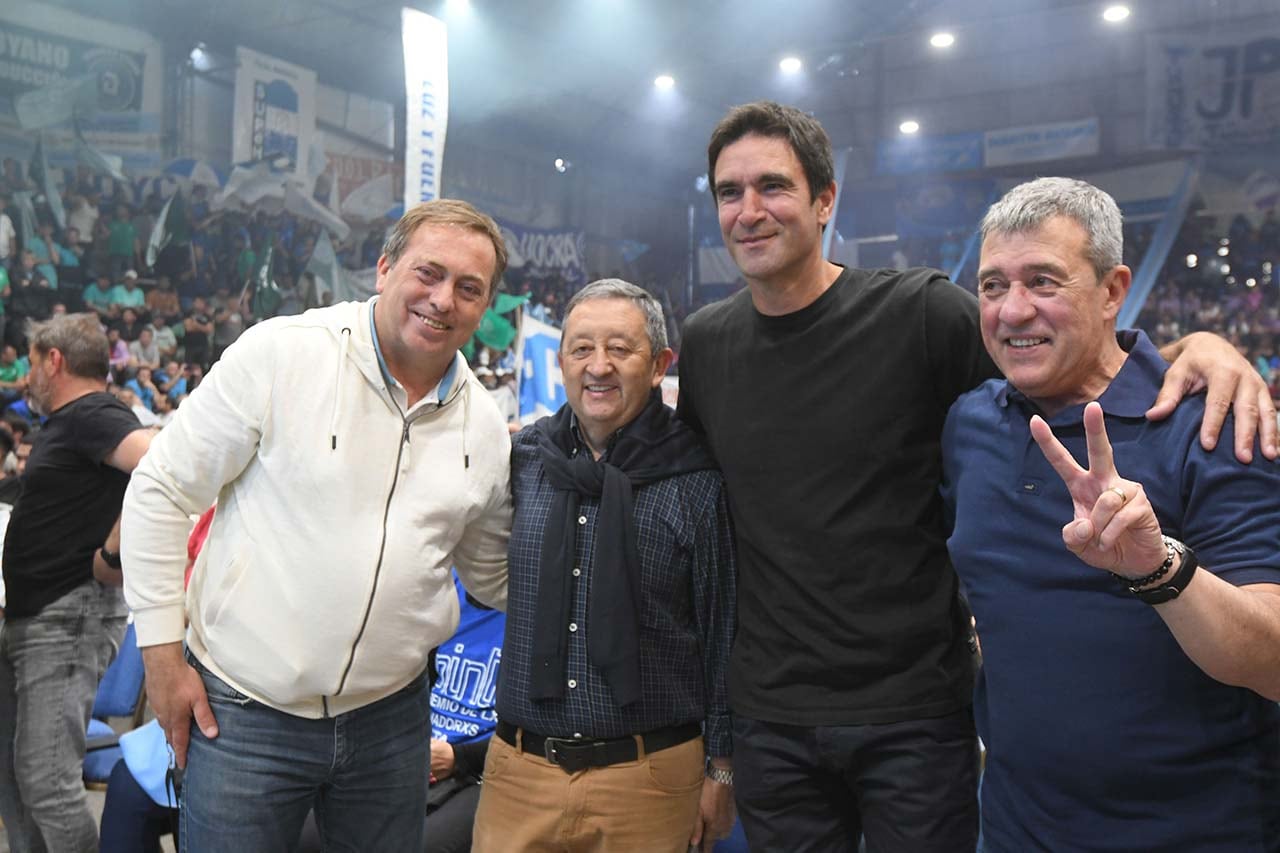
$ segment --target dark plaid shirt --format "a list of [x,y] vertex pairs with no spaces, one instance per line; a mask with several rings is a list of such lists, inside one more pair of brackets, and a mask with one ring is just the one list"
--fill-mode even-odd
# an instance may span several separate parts
[[696,471],[640,487],[634,491],[634,513],[641,564],[641,595],[639,603],[641,700],[624,709],[618,707],[606,682],[590,663],[587,652],[588,594],[592,576],[599,498],[581,498],[569,622],[563,629],[570,633],[564,699],[537,701],[529,700],[530,659],[544,525],[555,493],[541,465],[535,432],[528,427],[514,438],[512,454],[512,486],[515,510],[509,554],[510,579],[506,631],[497,698],[498,718],[544,736],[612,738],[693,722],[705,722],[705,744],[711,757],[732,754],[726,677],[735,621],[735,558],[727,500],[721,476],[717,471]]

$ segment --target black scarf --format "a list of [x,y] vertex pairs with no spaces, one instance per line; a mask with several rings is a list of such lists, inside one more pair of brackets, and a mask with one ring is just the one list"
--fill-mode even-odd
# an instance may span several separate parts
[[614,436],[605,461],[596,461],[588,449],[578,453],[572,414],[568,405],[536,424],[540,458],[550,484],[557,491],[544,528],[531,658],[530,699],[558,699],[564,696],[570,604],[580,497],[601,496],[588,607],[587,642],[590,662],[602,673],[620,708],[639,700],[639,636],[640,562],[633,512],[632,489],[684,473],[716,467],[696,435],[663,404],[659,390],[653,393],[644,411]]

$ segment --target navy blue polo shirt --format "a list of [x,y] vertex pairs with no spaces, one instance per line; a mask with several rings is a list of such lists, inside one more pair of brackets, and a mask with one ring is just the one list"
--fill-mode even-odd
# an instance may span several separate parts
[[[1061,528],[1074,517],[1069,492],[1030,435],[1029,420],[1037,408],[1003,380],[991,380],[960,398],[951,409],[943,433],[944,498],[954,523],[949,549],[974,613],[985,662],[974,697],[977,726],[988,751],[982,791],[983,832],[989,851],[1089,849],[1095,851],[1271,851],[1280,849],[1280,708],[1255,693],[1212,680],[1187,657],[1154,609],[1137,600],[1113,577],[1078,560],[1062,543]],[[1192,545],[1204,566],[1232,584],[1280,583],[1280,466],[1256,454],[1248,467],[1235,461],[1230,420],[1214,452],[1203,451],[1197,437],[1204,409],[1203,396],[1188,398],[1165,422],[1148,422],[1143,415],[1154,401],[1167,366],[1144,333],[1121,332],[1118,339],[1130,355],[1100,400],[1120,476],[1143,484],[1165,533]],[[1081,404],[1047,419],[1055,434],[1083,467],[1088,465]]]

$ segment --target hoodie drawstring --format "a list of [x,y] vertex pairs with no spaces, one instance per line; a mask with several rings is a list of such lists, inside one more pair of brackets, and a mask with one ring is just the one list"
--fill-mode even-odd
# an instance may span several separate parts
[[336,428],[343,399],[343,381],[346,371],[346,364],[350,341],[352,333],[350,327],[343,327],[340,333],[341,341],[335,381],[335,400],[330,423],[331,445],[331,451],[336,450],[337,442]]
[[464,379],[463,395],[465,399],[463,401],[463,428],[462,439],[464,459],[464,469],[469,469],[469,457],[467,441],[467,437],[469,430],[469,419],[471,407],[471,382],[468,377]]

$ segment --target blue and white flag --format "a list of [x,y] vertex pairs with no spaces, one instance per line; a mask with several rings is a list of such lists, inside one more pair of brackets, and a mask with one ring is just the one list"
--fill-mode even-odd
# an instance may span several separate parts
[[448,114],[448,75],[447,30],[443,21],[414,9],[404,8],[402,12],[402,33],[407,101],[404,206],[407,210],[422,202],[439,198]]
[[521,423],[528,424],[557,411],[566,401],[562,372],[557,362],[561,331],[555,327],[532,318],[526,312],[522,320],[516,347],[519,383],[519,410]]

